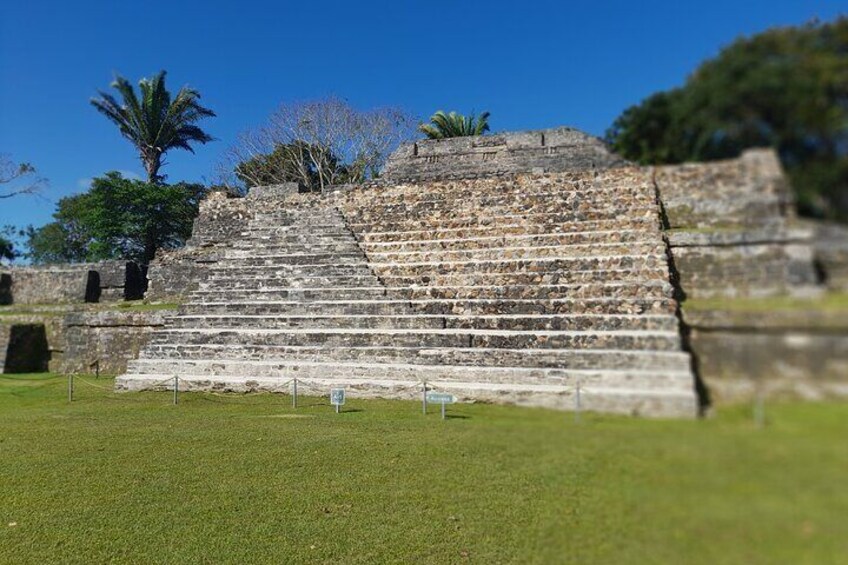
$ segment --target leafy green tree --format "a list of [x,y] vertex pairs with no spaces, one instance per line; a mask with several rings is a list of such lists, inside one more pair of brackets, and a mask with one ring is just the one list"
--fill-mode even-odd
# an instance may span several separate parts
[[205,144],[214,139],[195,124],[204,118],[216,116],[213,111],[200,105],[200,93],[189,87],[182,87],[173,98],[165,85],[166,71],[161,71],[152,78],[139,80],[139,94],[125,78],[118,75],[111,85],[119,94],[121,101],[106,92],[98,91],[100,98],[91,98],[91,104],[100,112],[117,125],[122,135],[138,149],[150,183],[161,183],[164,179],[159,173],[165,153],[172,149],[183,149],[194,153],[193,143]]
[[103,177],[95,178],[88,192],[60,200],[52,223],[31,231],[28,238],[29,258],[36,263],[91,261],[107,259],[126,259],[148,264],[158,248],[171,249],[182,246],[191,234],[193,221],[197,214],[200,201],[207,191],[203,185],[182,183],[172,185],[151,183],[123,178],[119,172],[110,172]]
[[21,231],[10,225],[0,228],[0,264],[9,263],[13,261],[21,255],[15,243],[15,239],[20,236],[24,235]]
[[[86,237],[78,239],[81,234],[72,234],[72,228],[65,222],[57,220],[38,228],[29,227],[27,231],[27,250],[26,256],[33,264],[46,264],[83,262],[89,259]],[[69,205],[68,199],[61,199],[60,207]]]
[[681,88],[659,93],[624,111],[607,132],[607,140],[617,152],[630,159],[645,164],[697,161],[734,157],[747,147],[774,146],[791,178],[801,212],[808,215],[848,221],[848,55],[848,18],[843,17],[829,23],[813,23],[797,27],[775,28],[754,36],[737,40],[698,68]]
[[477,116],[464,116],[452,111],[448,113],[440,110],[431,116],[429,124],[421,124],[418,129],[430,139],[440,139],[458,137],[479,136],[490,130],[488,120],[490,116],[490,112],[484,112]]

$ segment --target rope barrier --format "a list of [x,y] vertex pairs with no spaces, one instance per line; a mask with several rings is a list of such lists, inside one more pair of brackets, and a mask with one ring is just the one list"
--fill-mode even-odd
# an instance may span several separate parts
[[95,388],[107,390],[111,390],[113,388],[112,387],[94,384],[80,377],[75,377],[73,382],[81,382],[87,385]]

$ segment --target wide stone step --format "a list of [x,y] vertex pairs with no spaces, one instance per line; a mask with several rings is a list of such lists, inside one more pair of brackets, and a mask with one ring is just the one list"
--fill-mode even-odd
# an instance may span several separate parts
[[245,278],[257,275],[263,276],[296,277],[365,277],[373,273],[364,258],[355,263],[331,263],[311,265],[274,264],[273,259],[261,258],[256,259],[246,258],[225,258],[209,270],[209,274],[218,277],[231,277],[235,276]]
[[185,329],[198,328],[230,329],[235,328],[259,329],[320,328],[358,328],[481,329],[527,331],[614,331],[618,330],[641,331],[661,331],[674,332],[678,327],[678,319],[672,315],[609,315],[587,314],[495,315],[411,314],[408,307],[393,313],[384,315],[364,314],[333,315],[321,314],[302,315],[280,314],[181,314],[168,319],[168,327]]
[[210,344],[242,344],[288,346],[300,346],[321,345],[327,347],[349,348],[375,346],[426,347],[540,348],[573,349],[607,349],[676,350],[680,348],[679,334],[675,331],[517,331],[461,329],[386,329],[378,328],[287,329],[283,330],[265,329],[174,329],[168,328],[154,333],[151,343]]
[[361,247],[368,253],[421,252],[435,250],[466,250],[500,248],[515,246],[519,247],[580,246],[595,244],[606,244],[640,242],[653,242],[661,239],[657,230],[610,230],[606,231],[561,233],[527,234],[506,236],[498,235],[479,237],[419,240],[396,242],[362,242]]
[[359,223],[349,222],[347,226],[356,233],[387,232],[426,230],[438,230],[492,226],[496,227],[520,224],[531,224],[552,225],[585,221],[615,220],[621,218],[652,218],[658,222],[658,211],[655,207],[645,208],[612,207],[599,209],[591,207],[585,210],[542,213],[487,215],[471,215],[464,217],[452,215],[412,219],[401,221],[373,223]]
[[398,263],[387,263],[369,262],[375,273],[382,277],[403,276],[413,276],[469,273],[473,274],[494,273],[533,273],[550,275],[562,272],[587,271],[605,271],[659,269],[667,269],[667,256],[658,248],[655,253],[642,255],[632,254],[573,257],[558,257],[516,258],[474,259],[450,261],[422,261]]
[[541,204],[550,204],[560,207],[567,207],[585,202],[602,204],[614,200],[618,202],[631,202],[638,201],[648,205],[656,199],[652,187],[631,185],[622,187],[600,187],[576,189],[572,187],[546,187],[542,191],[524,187],[513,190],[479,192],[462,190],[452,193],[433,194],[429,193],[421,194],[408,193],[392,194],[382,191],[373,195],[366,194],[352,195],[341,206],[345,217],[356,216],[381,215],[411,211],[415,213],[425,213],[433,210],[450,211],[458,208],[511,208],[520,209]]
[[565,234],[580,232],[624,230],[659,230],[659,220],[657,216],[651,215],[637,218],[626,217],[613,220],[540,223],[529,223],[520,219],[504,225],[463,227],[446,229],[409,229],[389,231],[385,230],[354,233],[364,243],[417,241],[481,237],[509,237],[514,235]]
[[657,238],[653,241],[621,243],[602,243],[544,246],[533,246],[529,247],[511,246],[496,248],[461,250],[448,249],[420,251],[388,252],[369,251],[368,256],[369,261],[376,264],[395,263],[445,263],[465,261],[495,261],[503,259],[514,260],[531,260],[539,258],[576,258],[637,255],[643,256],[658,255],[665,253],[665,244]]
[[435,202],[443,200],[488,198],[516,196],[520,197],[541,198],[551,194],[594,195],[604,199],[623,192],[633,190],[650,194],[654,192],[650,179],[644,172],[640,172],[638,178],[629,179],[593,172],[567,179],[559,172],[557,178],[543,178],[533,175],[522,175],[508,179],[488,179],[481,182],[458,182],[449,181],[439,182],[399,183],[389,186],[347,192],[340,200],[351,205],[366,205],[375,200],[390,203],[414,203],[420,200]]
[[342,266],[353,265],[362,265],[365,261],[365,254],[359,250],[342,253],[303,253],[297,250],[287,253],[273,253],[263,252],[262,247],[257,247],[251,254],[228,252],[225,258],[232,264],[249,265],[249,261],[254,259],[262,262],[261,265],[285,266],[290,265],[294,267],[304,266],[329,265],[338,265]]
[[167,327],[182,329],[273,329],[277,330],[290,329],[376,328],[393,329],[437,329],[446,327],[444,317],[421,315],[410,315],[408,308],[403,308],[404,314],[382,315],[326,315],[316,314],[304,316],[290,315],[235,314],[227,315],[201,314],[183,314],[168,319]]
[[671,298],[673,291],[669,281],[656,279],[652,280],[638,278],[631,281],[619,282],[604,280],[598,282],[567,284],[546,284],[537,282],[519,285],[462,285],[440,286],[433,284],[426,286],[402,286],[388,287],[377,285],[340,287],[336,286],[316,287],[268,287],[253,289],[224,289],[217,285],[206,286],[202,283],[199,290],[192,293],[191,301],[256,301],[260,302],[286,300],[309,301],[313,300],[384,299],[415,300],[475,300],[479,299],[496,300],[506,299],[513,300],[565,299],[588,298],[654,299],[659,300]]
[[[696,397],[692,390],[668,390],[633,388],[608,388],[598,385],[580,387],[581,410],[654,417],[693,418],[697,415]],[[485,401],[570,410],[575,408],[575,387],[568,385],[539,385],[515,383],[480,383],[445,380],[437,380],[432,387],[454,394],[460,401]],[[420,397],[419,383],[414,380],[359,378],[350,376],[335,378],[311,378],[298,381],[301,394],[326,396],[331,388],[344,386],[352,397],[371,398],[398,398],[415,399]],[[228,377],[193,375],[183,375],[179,380],[181,391],[249,392],[263,391],[288,392],[290,385],[284,379],[247,376]],[[169,390],[161,381],[172,376],[167,374],[137,374],[120,376],[115,382],[116,391],[128,391],[153,389]]]
[[257,242],[270,239],[284,241],[290,241],[295,243],[313,241],[321,243],[331,244],[348,241],[351,236],[351,231],[345,227],[330,229],[317,227],[302,227],[263,225],[253,225],[240,233],[238,241],[251,242]]
[[558,349],[462,347],[386,346],[351,347],[297,346],[262,345],[250,343],[232,344],[203,343],[199,344],[165,343],[148,343],[140,355],[141,359],[217,359],[337,361],[380,363],[406,363],[424,365],[505,366],[598,370],[614,369],[661,370],[688,371],[690,366],[690,357],[681,351],[623,350],[609,349]]
[[257,240],[242,240],[235,242],[229,247],[227,255],[233,257],[244,256],[261,251],[266,254],[277,254],[282,255],[296,253],[319,255],[331,254],[348,255],[362,254],[363,249],[353,237],[349,237],[343,242],[318,242],[307,237],[300,241],[294,241],[290,238],[269,238]]
[[591,184],[586,183],[550,185],[518,185],[502,184],[498,186],[489,186],[482,190],[471,187],[454,187],[441,191],[431,185],[426,187],[399,187],[398,191],[390,187],[384,187],[376,191],[356,191],[350,192],[340,199],[339,209],[343,211],[352,208],[369,210],[373,206],[399,207],[421,204],[437,207],[449,206],[453,203],[472,202],[476,203],[501,204],[542,201],[558,198],[566,202],[578,199],[589,201],[608,202],[612,199],[649,198],[654,197],[654,188],[647,182],[625,184],[600,182]]
[[623,210],[657,207],[654,198],[643,196],[636,198],[628,194],[621,197],[616,196],[613,203],[600,199],[567,198],[554,196],[543,200],[529,199],[520,201],[504,202],[490,199],[470,200],[454,200],[437,203],[424,203],[404,205],[385,205],[375,202],[364,207],[345,209],[345,219],[349,225],[354,226],[366,224],[385,224],[435,218],[472,216],[484,211],[487,216],[499,216],[554,214],[580,214],[591,213],[597,217],[601,215],[619,215]]
[[267,288],[278,289],[292,287],[314,288],[323,286],[330,287],[363,287],[376,286],[378,281],[374,276],[352,276],[344,274],[323,276],[298,275],[294,273],[285,276],[276,274],[272,272],[268,273],[257,270],[251,273],[240,273],[235,269],[230,275],[217,270],[210,274],[200,285],[200,290],[210,289],[231,290],[243,289],[248,290],[259,290]]
[[601,298],[666,298],[672,296],[673,289],[667,280],[638,278],[627,281],[615,281],[627,273],[611,273],[608,279],[596,282],[562,283],[552,283],[535,280],[530,284],[504,284],[488,285],[480,283],[473,285],[439,285],[432,283],[425,286],[399,285],[389,287],[386,294],[388,297],[414,300],[433,299],[528,299]]
[[386,296],[387,291],[385,287],[378,285],[372,280],[369,285],[357,286],[346,286],[302,287],[281,286],[245,289],[232,288],[224,289],[216,284],[207,284],[201,283],[199,289],[190,295],[192,301],[203,300],[217,301],[228,300],[238,301],[253,300],[263,301],[268,300],[296,300],[301,301],[337,299],[341,300],[352,299],[364,299],[369,298],[378,299]]
[[[425,270],[422,274],[402,274],[389,276],[378,271],[381,280],[387,287],[407,287],[416,285],[421,286],[454,287],[477,285],[482,286],[516,286],[555,285],[634,281],[641,280],[661,280],[667,277],[666,269],[658,267],[636,267],[629,269],[605,269],[583,271],[529,272],[494,273],[490,272],[465,272],[435,275]],[[403,273],[399,268],[396,272]]]
[[[629,388],[638,386],[647,390],[690,390],[694,385],[689,371],[613,369],[607,370],[580,370],[518,367],[476,367],[443,365],[425,366],[414,364],[401,364],[318,362],[292,360],[247,361],[236,359],[199,360],[157,359],[143,359],[129,362],[128,374],[148,374],[234,377],[247,376],[254,378],[277,378],[282,380],[320,378],[395,379],[419,382],[428,381],[432,387],[439,380],[485,383],[518,383],[526,385],[552,384],[583,387],[600,386],[612,388]],[[298,391],[302,394],[309,394],[308,386],[305,382]]]
[[675,314],[676,304],[672,298],[584,299],[532,299],[512,300],[508,299],[448,300],[431,299],[417,300],[345,300],[291,301],[287,300],[267,301],[252,300],[248,301],[210,301],[208,296],[201,295],[194,301],[181,305],[180,314],[196,315],[209,314],[281,315],[392,315],[404,311],[409,311],[427,314],[450,314],[470,316],[503,314],[508,315],[593,314]]

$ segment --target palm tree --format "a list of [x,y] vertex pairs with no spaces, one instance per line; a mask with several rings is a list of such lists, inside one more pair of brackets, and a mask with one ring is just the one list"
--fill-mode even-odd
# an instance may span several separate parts
[[430,124],[421,124],[418,129],[430,139],[439,139],[470,136],[478,136],[482,135],[490,129],[488,124],[489,112],[484,112],[477,116],[463,116],[453,111],[449,113],[439,110],[430,117]]
[[188,87],[181,88],[174,98],[165,86],[165,70],[151,78],[139,80],[139,96],[126,78],[117,75],[111,85],[121,96],[122,104],[109,94],[98,90],[100,97],[91,99],[91,104],[120,128],[120,133],[138,149],[150,183],[160,183],[164,177],[159,175],[159,170],[163,163],[163,155],[172,148],[184,149],[194,153],[191,143],[204,144],[214,139],[195,124],[201,119],[216,116],[213,111],[199,104],[200,93]]

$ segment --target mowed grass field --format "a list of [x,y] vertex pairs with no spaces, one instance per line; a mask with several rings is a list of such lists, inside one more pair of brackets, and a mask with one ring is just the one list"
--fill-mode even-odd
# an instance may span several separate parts
[[100,389],[78,381],[75,402],[68,404],[64,377],[2,374],[0,390],[0,563],[661,563],[848,563],[848,403],[797,403],[767,405],[767,426],[755,428],[746,405],[728,409],[705,421],[662,421],[586,414],[578,424],[570,413],[491,405],[457,405],[449,408],[450,419],[442,422],[435,408],[426,418],[416,402],[349,399],[344,412],[336,415],[324,397],[303,398],[295,411],[288,396],[182,394],[176,407],[168,393],[112,394],[110,380],[85,378]]

